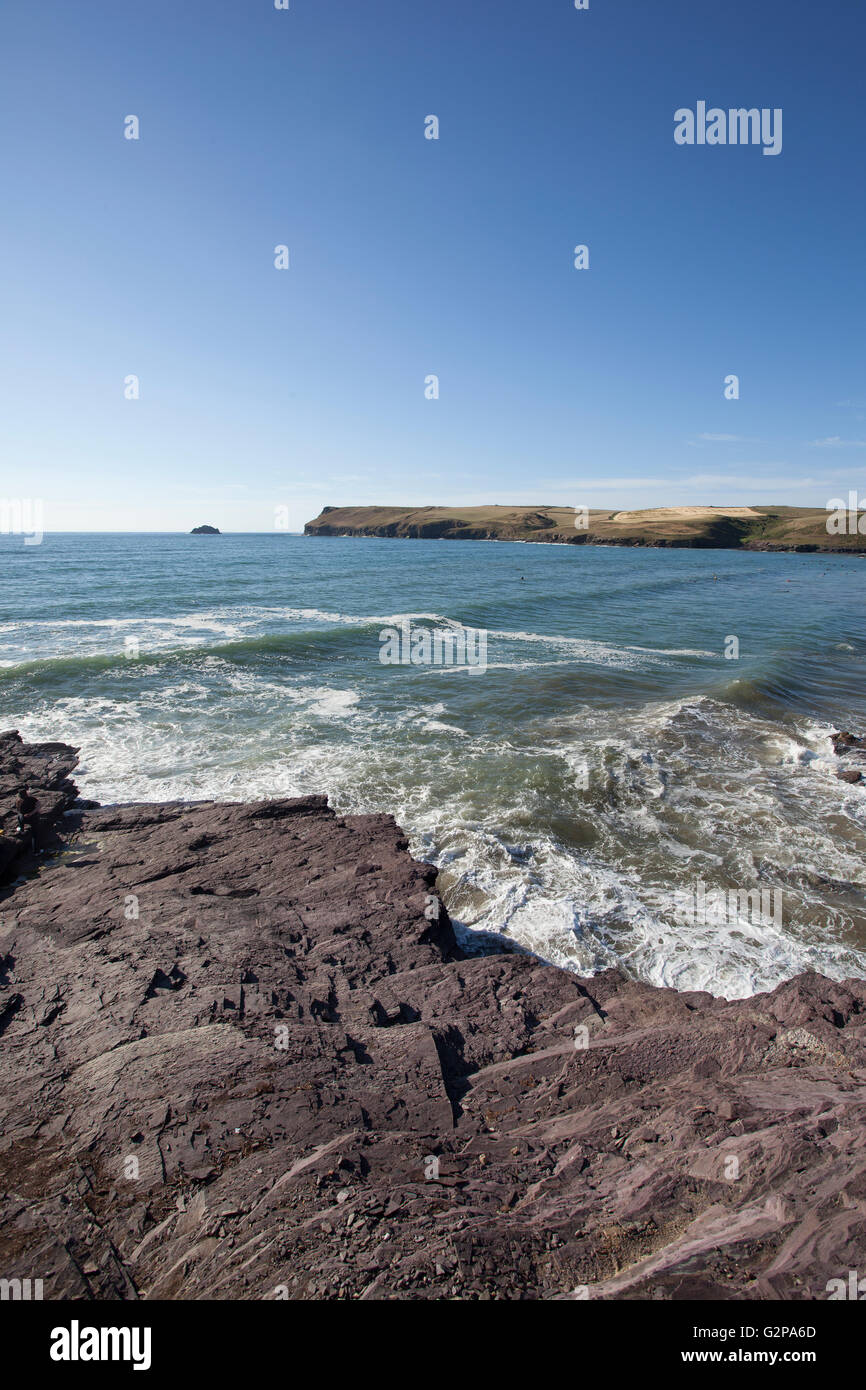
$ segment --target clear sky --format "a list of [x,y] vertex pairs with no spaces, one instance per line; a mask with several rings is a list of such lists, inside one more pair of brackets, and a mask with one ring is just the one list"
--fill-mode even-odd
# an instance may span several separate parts
[[[46,530],[184,530],[203,522],[231,530],[271,531],[280,505],[296,530],[327,504],[553,503],[627,507],[689,502],[818,504],[866,485],[864,8],[860,0],[728,0],[594,0],[581,12],[571,0],[300,0],[276,11],[272,0],[5,0],[0,21],[0,167],[2,171],[0,403],[3,496],[43,498]],[[711,106],[783,109],[783,151],[770,157],[758,146],[677,146],[673,113],[704,100]],[[574,269],[575,245],[589,246],[589,269]],[[290,269],[274,268],[275,246],[289,246]],[[140,140],[124,138],[126,116],[140,118]],[[727,375],[739,376],[740,399],[724,398]],[[425,399],[425,378],[439,376],[439,400]],[[140,399],[124,399],[129,375],[140,378]],[[427,116],[439,117],[439,140],[425,139]]]

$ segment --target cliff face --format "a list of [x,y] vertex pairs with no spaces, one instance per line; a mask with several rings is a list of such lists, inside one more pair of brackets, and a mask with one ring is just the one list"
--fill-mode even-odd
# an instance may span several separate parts
[[[43,1278],[46,1298],[768,1297],[825,1298],[827,1282],[863,1266],[866,1247],[866,982],[802,977],[765,996],[732,1003],[630,983],[615,971],[585,981],[519,953],[464,957],[435,891],[435,869],[411,860],[402,833],[387,816],[340,817],[314,797],[249,805],[146,805],[80,810],[58,822],[66,848],[29,879],[4,890],[0,911],[0,1027],[4,1080],[0,1102],[0,1276]],[[21,772],[35,777],[47,754],[6,738]],[[55,779],[75,766],[74,752],[51,745]]]
[[486,506],[451,509],[440,507],[408,508],[374,507],[324,507],[319,516],[305,525],[305,534],[313,536],[355,536],[401,538],[524,541],[551,543],[691,548],[866,552],[866,514],[863,532],[857,531],[857,520],[848,519],[849,532],[828,531],[828,511],[819,509],[734,507],[724,508],[698,506],[651,509],[631,512],[592,509],[582,515],[577,526],[575,508]]

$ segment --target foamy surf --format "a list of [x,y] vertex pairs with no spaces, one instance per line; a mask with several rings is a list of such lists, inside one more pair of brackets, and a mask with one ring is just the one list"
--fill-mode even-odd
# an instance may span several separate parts
[[[464,940],[480,942],[488,932],[584,974],[615,965],[652,982],[740,997],[811,967],[835,978],[866,972],[866,789],[841,783],[831,737],[840,720],[858,719],[866,633],[833,630],[822,653],[791,658],[797,631],[788,629],[778,652],[766,652],[768,625],[794,610],[767,611],[773,594],[755,593],[748,558],[741,590],[734,558],[725,563],[725,590],[753,612],[752,629],[740,613],[744,660],[723,659],[724,623],[706,602],[706,556],[556,553],[558,548],[526,547],[517,570],[509,545],[446,551],[423,543],[382,549],[393,575],[370,571],[369,550],[333,542],[288,543],[279,556],[298,557],[286,582],[276,582],[271,560],[256,597],[171,613],[157,596],[107,613],[68,611],[51,596],[55,616],[4,624],[1,722],[32,739],[65,739],[83,750],[78,780],[83,794],[103,802],[203,798],[238,800],[325,793],[340,812],[390,811],[406,829],[413,853],[437,863],[445,902]],[[378,634],[405,622],[438,634],[482,627],[488,632],[488,667],[482,678],[461,668],[381,667]],[[780,923],[680,921],[677,895],[698,881],[712,887],[760,884],[785,895]],[[610,584],[576,585],[580,565],[611,576]],[[637,615],[623,577],[634,563]],[[792,556],[777,563],[797,575],[805,562]],[[539,599],[515,576],[530,569]],[[835,590],[827,613],[841,612]],[[334,555],[347,575],[335,578]]]

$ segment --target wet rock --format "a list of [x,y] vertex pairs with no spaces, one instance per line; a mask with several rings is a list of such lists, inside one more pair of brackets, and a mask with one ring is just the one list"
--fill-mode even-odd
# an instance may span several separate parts
[[848,731],[842,731],[832,735],[832,740],[834,748],[837,753],[854,748],[866,748],[866,739],[855,735]]
[[0,884],[34,867],[38,861],[30,853],[29,837],[19,837],[15,804],[22,787],[26,785],[39,802],[39,849],[49,853],[59,844],[57,830],[62,817],[71,810],[78,796],[70,775],[77,763],[77,750],[60,743],[25,744],[17,731],[0,732]]
[[[293,1298],[569,1298],[583,1285],[593,1298],[824,1297],[827,1281],[866,1263],[866,983],[803,975],[767,995],[734,1002],[652,988],[611,971],[585,981],[520,952],[464,956],[435,890],[436,869],[410,859],[402,832],[387,815],[336,817],[322,797],[248,805],[168,804],[82,809],[56,822],[66,846],[32,877],[0,892],[0,1028],[5,1080],[0,1097],[0,1277],[42,1277],[46,1298],[270,1298],[284,1284]],[[29,780],[73,807],[75,750],[0,737],[0,778]],[[573,1047],[579,1025],[589,1029],[589,1047]]]
[[833,735],[831,739],[835,753],[838,757],[846,759],[849,764],[853,762],[855,766],[848,766],[838,769],[836,774],[839,779],[854,784],[864,781],[862,770],[856,764],[866,765],[866,737],[861,737],[853,734],[848,731],[843,731]]

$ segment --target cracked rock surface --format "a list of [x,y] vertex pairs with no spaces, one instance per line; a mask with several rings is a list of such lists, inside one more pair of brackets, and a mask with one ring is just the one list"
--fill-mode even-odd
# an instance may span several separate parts
[[75,750],[56,744],[28,746],[9,733],[0,737],[0,825],[6,828],[18,783],[29,780],[43,806],[45,852],[38,861],[4,858],[0,906],[0,1278],[42,1278],[45,1298],[145,1299],[402,1298],[827,1298],[826,1283],[866,1264],[866,982],[804,975],[768,994],[733,1002],[654,988],[610,971],[586,980],[514,951],[465,957],[435,892],[436,869],[411,859],[403,833],[388,815],[339,816],[319,797],[249,804],[148,804],[90,809],[75,802]]

